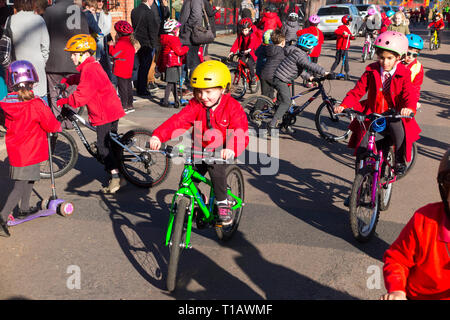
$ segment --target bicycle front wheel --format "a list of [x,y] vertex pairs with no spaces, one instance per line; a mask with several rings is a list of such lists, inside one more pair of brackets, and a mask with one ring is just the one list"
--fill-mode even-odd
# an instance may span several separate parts
[[154,187],[163,182],[167,177],[171,167],[170,159],[160,153],[153,153],[148,152],[149,148],[149,142],[152,135],[151,131],[141,128],[128,131],[122,138],[121,141],[127,148],[116,147],[120,150],[118,156],[120,160],[119,167],[120,171],[129,182],[139,187],[146,188]]
[[[78,148],[76,143],[73,137],[66,131],[51,134],[52,161],[54,176],[55,179],[61,177],[71,170],[75,165],[77,161],[78,157]],[[49,159],[48,161],[41,162],[40,167],[40,177],[43,179],[51,179]]]
[[236,99],[238,99],[242,98],[245,94],[247,90],[247,83],[245,77],[241,74],[240,73],[239,69],[235,68],[230,70],[232,82],[231,83],[230,92],[232,97]]
[[336,116],[333,111],[334,107],[339,102],[336,102],[333,104],[327,102],[323,102],[318,108],[315,115],[315,124],[318,131],[321,137],[329,141],[337,141],[342,140],[347,138],[350,133],[349,126],[354,117],[350,115],[342,116]]
[[368,55],[368,46],[366,45],[363,46],[362,60],[363,64],[367,59]]
[[176,278],[179,260],[180,254],[184,247],[184,243],[182,239],[184,232],[184,228],[185,216],[189,209],[190,204],[190,200],[186,198],[181,198],[177,205],[176,210],[176,214],[173,227],[172,236],[170,242],[170,257],[168,266],[167,287],[168,291],[171,292],[175,290],[176,284]]
[[[235,196],[244,202],[244,193],[245,195],[244,181],[242,173],[238,166],[232,165],[227,167],[226,172],[227,187],[230,192]],[[243,206],[241,206],[232,211],[232,217],[233,221],[231,225],[227,226],[216,226],[215,230],[219,240],[226,241],[232,238],[237,230],[242,216]],[[228,201],[233,209],[237,202],[232,196],[228,195]]]
[[372,187],[374,182],[375,184],[373,173],[369,170],[363,170],[357,174],[354,180],[350,197],[349,210],[349,217],[351,230],[355,239],[360,242],[366,242],[370,240],[374,233],[379,219],[379,194],[376,190],[374,197],[376,198],[372,202]]

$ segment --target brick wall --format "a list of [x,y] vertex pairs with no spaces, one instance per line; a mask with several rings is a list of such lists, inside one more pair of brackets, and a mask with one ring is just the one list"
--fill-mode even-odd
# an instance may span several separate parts
[[125,20],[131,23],[131,17],[130,19],[132,9],[134,8],[135,2],[134,0],[110,0],[109,2],[108,0],[110,10],[109,13],[111,14],[112,18],[112,28],[111,33],[114,37],[115,33],[115,32],[113,27],[116,22],[120,20]]

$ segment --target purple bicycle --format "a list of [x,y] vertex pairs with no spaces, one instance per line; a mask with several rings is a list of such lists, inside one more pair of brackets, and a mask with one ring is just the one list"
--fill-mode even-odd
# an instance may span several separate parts
[[[360,242],[366,242],[370,240],[374,233],[379,219],[379,213],[389,207],[392,191],[393,184],[398,178],[394,172],[394,150],[389,137],[376,141],[376,134],[385,130],[387,118],[411,118],[415,115],[403,116],[389,112],[382,114],[373,113],[369,115],[350,109],[345,109],[342,115],[350,113],[356,118],[358,122],[362,125],[366,119],[370,120],[369,130],[365,133],[369,135],[367,150],[361,155],[351,192],[349,204],[349,212],[351,231],[356,240]],[[411,167],[412,160],[408,167]]]

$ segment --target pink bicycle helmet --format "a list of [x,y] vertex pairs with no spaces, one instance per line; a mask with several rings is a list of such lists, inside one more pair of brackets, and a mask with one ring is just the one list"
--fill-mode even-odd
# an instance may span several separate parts
[[382,33],[375,39],[374,46],[383,49],[391,51],[396,53],[402,56],[408,51],[408,40],[404,34],[399,32],[393,31],[387,31]]
[[318,15],[313,15],[309,17],[309,22],[313,24],[318,24],[320,21],[320,19]]
[[367,12],[368,16],[371,16],[376,14],[376,10],[373,8],[369,8]]

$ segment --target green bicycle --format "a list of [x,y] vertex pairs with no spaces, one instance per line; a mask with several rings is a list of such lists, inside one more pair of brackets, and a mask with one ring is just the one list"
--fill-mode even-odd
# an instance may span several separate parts
[[[229,164],[226,170],[227,188],[228,200],[231,206],[233,222],[229,225],[223,227],[218,217],[218,210],[214,203],[215,196],[211,181],[196,171],[192,155],[198,155],[205,158],[201,158],[201,161],[208,163],[229,163],[225,160],[221,159],[212,158],[212,153],[203,152],[191,150],[186,152],[182,146],[177,148],[179,152],[173,153],[174,148],[167,146],[164,150],[152,151],[159,152],[170,158],[177,157],[182,157],[186,160],[180,181],[180,187],[173,197],[170,208],[169,219],[165,242],[165,245],[169,247],[170,253],[170,257],[168,266],[167,287],[170,292],[174,291],[176,286],[176,278],[179,260],[182,250],[192,248],[190,241],[193,222],[194,220],[198,229],[203,229],[209,227],[214,228],[219,240],[226,241],[232,238],[237,230],[242,214],[244,203],[244,181],[242,173],[237,165]],[[199,190],[193,180],[202,182],[210,186],[209,202],[205,197]]]
[[437,31],[435,28],[434,31],[431,32],[431,35],[429,44],[429,48],[432,52],[432,50],[437,50],[440,46],[440,44],[439,39],[437,35]]

